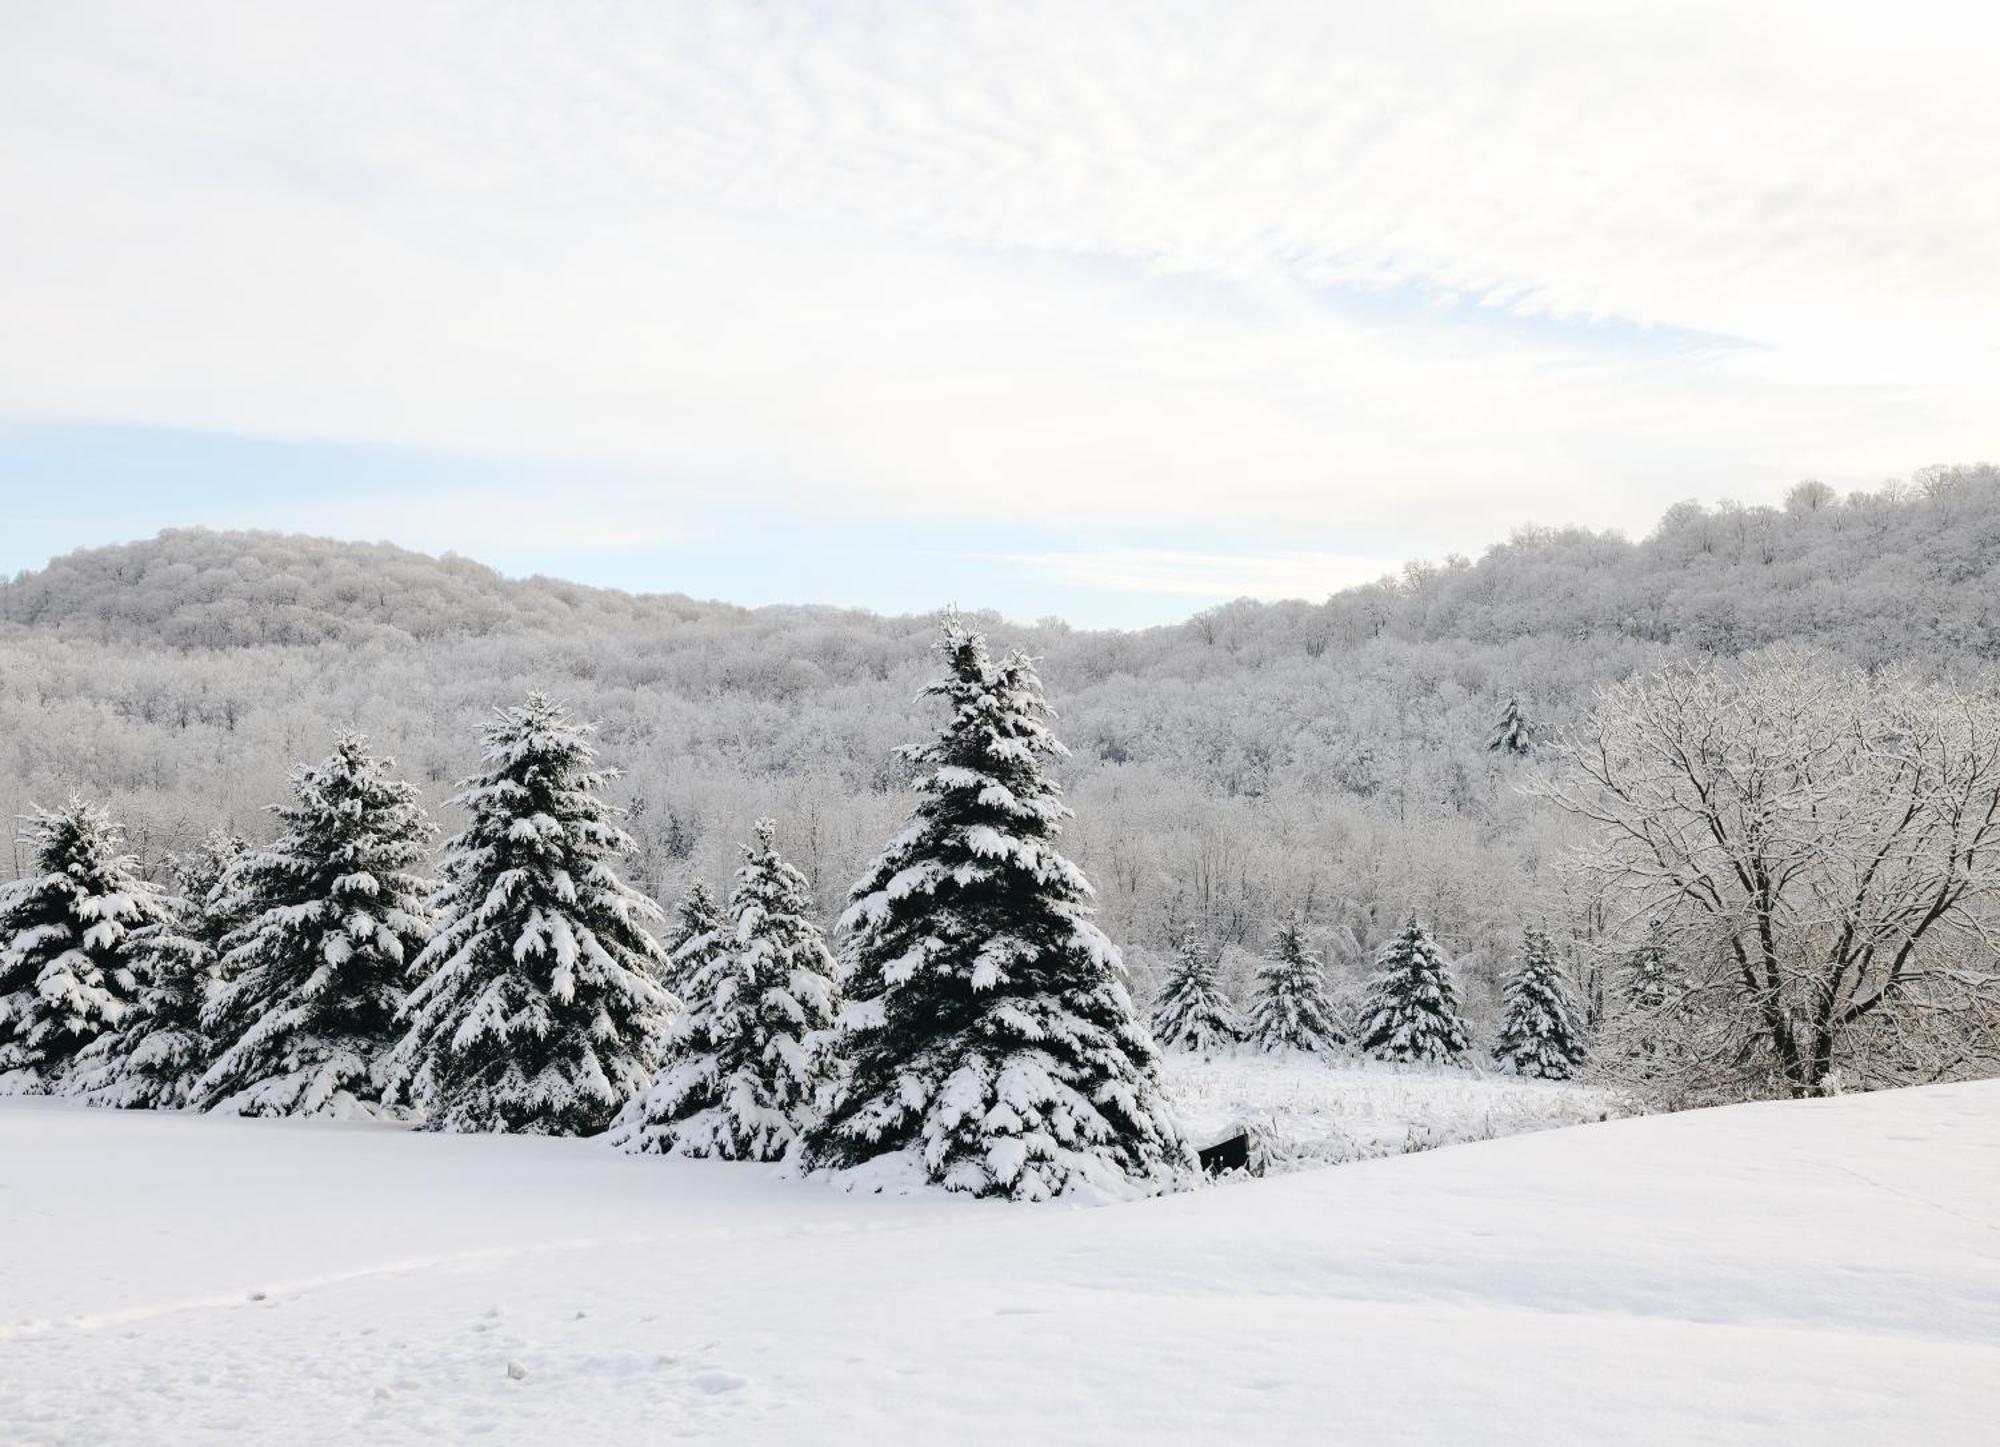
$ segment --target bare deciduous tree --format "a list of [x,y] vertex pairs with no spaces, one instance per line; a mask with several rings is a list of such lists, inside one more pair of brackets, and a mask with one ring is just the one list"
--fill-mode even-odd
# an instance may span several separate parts
[[1682,1040],[1700,1042],[1705,1071],[1726,1063],[1765,1075],[1794,1095],[1822,1094],[1833,1071],[1875,1041],[1923,1039],[1922,1012],[1957,1008],[1994,989],[1981,913],[2000,883],[2000,708],[1993,700],[1893,674],[1875,677],[1793,655],[1763,663],[1679,666],[1605,690],[1592,714],[1555,743],[1558,771],[1529,787],[1595,826],[1585,865],[1637,921],[1664,921],[1690,972]]

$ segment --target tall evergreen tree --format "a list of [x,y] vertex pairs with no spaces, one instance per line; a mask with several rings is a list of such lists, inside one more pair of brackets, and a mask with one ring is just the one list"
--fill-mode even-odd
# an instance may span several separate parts
[[43,1094],[64,1088],[64,1077],[79,1053],[126,1017],[142,989],[138,961],[145,938],[165,932],[173,917],[172,902],[154,886],[138,877],[132,857],[121,852],[122,836],[105,811],[74,796],[59,811],[35,810],[21,836],[33,852],[35,873],[0,889],[0,1094]]
[[1326,994],[1324,960],[1307,946],[1302,918],[1293,912],[1276,933],[1273,959],[1259,974],[1261,993],[1253,1008],[1248,1034],[1250,1040],[1266,1051],[1293,1050],[1320,1053],[1332,1051],[1347,1043]]
[[1413,1063],[1458,1064],[1469,1047],[1468,1033],[1458,1010],[1456,990],[1448,966],[1413,913],[1401,934],[1384,948],[1366,999],[1359,1026],[1361,1047],[1377,1059]]
[[622,880],[613,866],[634,847],[600,792],[616,773],[597,764],[592,725],[572,720],[560,704],[533,692],[524,704],[497,711],[484,732],[486,771],[466,780],[454,802],[470,815],[465,831],[448,844],[437,932],[417,963],[423,977],[405,1006],[406,1034],[397,1051],[398,1097],[423,1110],[426,1129],[586,1136],[600,1132],[652,1076],[660,1037],[679,1002],[657,981],[667,957],[649,928],[665,923],[658,905]]
[[1043,763],[1067,753],[1046,726],[1051,716],[1031,660],[1019,652],[995,661],[981,636],[952,617],[939,642],[947,673],[925,692],[948,703],[952,715],[937,741],[905,751],[924,770],[915,816],[856,884],[844,919],[843,981],[851,1002],[838,1027],[848,1069],[808,1144],[811,1163],[840,1168],[909,1149],[934,1184],[977,1195],[1039,1200],[1079,1189],[1118,1193],[1167,1186],[1187,1177],[1194,1165],[1157,1082],[1157,1052],[1126,991],[1120,954],[1093,922],[1088,881],[1055,847],[1067,810]]
[[1576,1001],[1557,960],[1554,945],[1545,931],[1531,927],[1526,933],[1521,966],[1505,983],[1502,1027],[1494,1052],[1495,1061],[1511,1067],[1517,1074],[1552,1080],[1571,1080],[1586,1057]]
[[255,1116],[370,1116],[382,1113],[389,1052],[400,1034],[396,1021],[418,953],[429,936],[428,881],[420,875],[432,830],[413,785],[389,776],[395,761],[369,755],[364,736],[348,731],[325,760],[292,772],[293,802],[272,807],[286,830],[271,847],[238,856],[208,908],[240,921],[223,937],[220,970],[227,980],[210,995],[201,1023],[218,1052],[195,1088],[196,1102],[205,1109]]
[[1489,751],[1519,757],[1531,753],[1533,728],[1515,697],[1509,697],[1501,720],[1488,744]]
[[812,913],[811,891],[804,877],[778,855],[773,842],[774,824],[759,819],[731,898],[731,930],[726,949],[697,948],[704,968],[690,983],[686,1010],[669,1033],[666,1062],[649,1090],[625,1109],[612,1133],[613,1143],[629,1151],[774,1162],[786,1155],[815,1116],[829,1072],[820,1041],[833,1022],[836,993],[834,961]]
[[1215,961],[1190,929],[1179,934],[1174,965],[1169,972],[1151,1020],[1154,1039],[1161,1046],[1206,1053],[1238,1043],[1244,1033],[1236,1011],[1217,981]]

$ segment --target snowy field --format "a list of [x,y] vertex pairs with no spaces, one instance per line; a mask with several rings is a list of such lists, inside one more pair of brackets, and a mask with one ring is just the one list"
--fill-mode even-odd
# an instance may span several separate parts
[[1400,1066],[1344,1057],[1327,1063],[1308,1056],[1275,1057],[1247,1051],[1207,1058],[1175,1050],[1163,1053],[1165,1080],[1179,1118],[1192,1138],[1204,1144],[1247,1127],[1268,1151],[1267,1169],[1280,1173],[1599,1121],[1629,1113],[1612,1093],[1586,1087],[1455,1068]]
[[2000,1413],[2000,1082],[1637,1119],[1389,1158],[1122,1207],[1071,1209],[846,1194],[751,1167],[623,1157],[586,1141],[418,1136],[400,1129],[87,1110],[59,1102],[0,1100],[0,1438],[8,1443],[349,1442],[1167,1442],[1985,1442]]

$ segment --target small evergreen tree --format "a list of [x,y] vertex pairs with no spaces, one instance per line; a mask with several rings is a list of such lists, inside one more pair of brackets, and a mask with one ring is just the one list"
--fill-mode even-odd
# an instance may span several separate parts
[[1262,990],[1253,1010],[1248,1034],[1251,1041],[1266,1051],[1295,1050],[1322,1054],[1347,1043],[1326,994],[1324,962],[1319,955],[1307,947],[1302,919],[1294,912],[1278,930],[1274,943],[1275,958],[1258,974]]
[[1155,1041],[1163,1046],[1204,1053],[1231,1046],[1242,1038],[1242,1029],[1235,1010],[1217,982],[1215,962],[1191,930],[1181,933],[1177,942],[1175,962],[1168,975],[1151,1019]]
[[243,838],[220,827],[212,828],[197,847],[170,860],[176,894],[186,903],[181,932],[202,951],[200,966],[213,977],[220,980],[224,938],[243,923],[239,901],[228,886],[229,873],[248,850]]
[[1533,727],[1524,714],[1517,698],[1509,697],[1500,722],[1488,745],[1489,751],[1520,757],[1530,754],[1532,746]]
[[208,1064],[209,1045],[199,1023],[213,980],[205,947],[170,920],[134,933],[132,968],[138,989],[132,1005],[116,1027],[106,1030],[76,1054],[66,1086],[67,1092],[82,1097],[88,1104],[131,1109],[179,1109],[191,1103],[195,1084]]
[[1576,1002],[1557,960],[1554,945],[1545,931],[1531,927],[1526,934],[1521,966],[1505,983],[1502,1028],[1494,1050],[1495,1061],[1511,1067],[1517,1074],[1551,1080],[1573,1079],[1585,1057]]
[[1662,923],[1656,920],[1651,923],[1647,936],[1626,960],[1622,984],[1627,1003],[1636,1010],[1649,1013],[1662,1009],[1686,990],[1686,980],[1671,958]]
[[1361,1047],[1377,1059],[1410,1063],[1458,1064],[1470,1045],[1467,1030],[1459,1014],[1455,987],[1448,966],[1413,913],[1401,934],[1384,948],[1364,1005],[1359,1028]]
[[693,981],[704,974],[716,955],[728,953],[730,946],[730,932],[720,907],[705,881],[694,880],[677,906],[674,929],[667,946],[666,985],[674,995],[691,1006],[701,997],[694,992]]
[[397,1050],[397,1097],[423,1110],[427,1130],[596,1135],[651,1078],[659,1039],[678,1001],[658,981],[666,953],[648,928],[665,922],[658,905],[620,879],[613,864],[634,847],[600,792],[616,773],[597,765],[591,725],[572,721],[564,707],[534,692],[523,705],[497,711],[484,733],[486,771],[467,780],[454,802],[470,815],[465,831],[448,844],[437,932],[417,963],[423,977],[405,1005],[407,1032]]
[[850,998],[838,1030],[848,1069],[809,1140],[808,1160],[819,1166],[850,1167],[890,1152],[912,1151],[933,1184],[977,1195],[1043,1200],[1078,1188],[1120,1193],[1171,1185],[1190,1176],[1194,1164],[1157,1084],[1157,1052],[1125,989],[1121,956],[1092,920],[1089,882],[1054,846],[1068,812],[1043,763],[1067,753],[1047,729],[1048,709],[1030,658],[1018,653],[995,661],[982,638],[953,616],[939,639],[947,674],[925,692],[948,703],[952,715],[938,740],[905,753],[925,768],[914,818],[856,884],[844,919],[843,982]]
[[804,877],[778,855],[773,843],[774,826],[769,819],[758,821],[732,896],[730,939],[722,949],[694,943],[701,973],[689,982],[688,1008],[669,1033],[666,1062],[647,1093],[629,1105],[612,1132],[613,1143],[629,1151],[774,1162],[785,1156],[815,1115],[828,1070],[819,1042],[834,1020],[835,964],[812,912],[811,892]]
[[369,755],[364,736],[349,731],[325,760],[293,771],[293,803],[272,806],[286,830],[268,849],[240,854],[211,900],[210,911],[240,921],[222,937],[221,973],[228,979],[210,995],[200,1023],[218,1052],[194,1089],[203,1109],[255,1116],[369,1116],[382,1114],[389,1053],[399,1035],[396,1021],[417,955],[429,936],[428,881],[416,873],[427,857],[430,826],[413,785],[388,776],[394,761]]
[[151,884],[139,878],[132,857],[121,852],[122,836],[105,811],[74,796],[59,811],[36,809],[20,836],[33,852],[35,873],[0,889],[0,1094],[39,1094],[57,1091],[78,1054],[127,1016],[140,992],[142,941],[165,934],[173,916],[172,902]]

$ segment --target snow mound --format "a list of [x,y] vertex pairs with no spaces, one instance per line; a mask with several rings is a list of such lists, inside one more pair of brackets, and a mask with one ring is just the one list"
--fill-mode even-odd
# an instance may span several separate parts
[[1028,1208],[942,1196],[842,1193],[759,1166],[624,1156],[587,1140],[421,1135],[395,1127],[86,1110],[62,1101],[0,1101],[0,1236],[33,1248],[0,1255],[0,1436],[9,1443],[623,1443],[682,1439],[748,1443],[1568,1442],[1849,1443],[1986,1441],[2000,1411],[2000,1082],[1618,1121],[1095,1209]]

